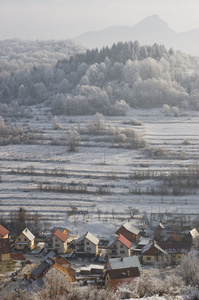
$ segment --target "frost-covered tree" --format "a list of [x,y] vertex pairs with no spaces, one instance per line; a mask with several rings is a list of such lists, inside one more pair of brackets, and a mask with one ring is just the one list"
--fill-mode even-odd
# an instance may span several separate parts
[[170,106],[166,104],[164,104],[163,107],[163,111],[166,116],[168,116],[170,114],[170,110],[171,110]]
[[175,116],[179,116],[179,111],[178,107],[174,106],[171,108],[171,110],[174,115]]
[[68,148],[69,152],[75,152],[76,150],[76,148],[79,144],[80,140],[80,136],[78,132],[75,128],[71,127],[67,134],[66,141]]
[[67,79],[65,77],[60,83],[58,87],[58,89],[59,93],[66,94],[68,91],[69,93],[69,84]]

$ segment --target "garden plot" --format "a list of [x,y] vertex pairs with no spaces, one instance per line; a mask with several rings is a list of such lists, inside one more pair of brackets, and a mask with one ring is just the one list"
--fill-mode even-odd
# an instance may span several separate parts
[[[112,222],[121,221],[130,218],[132,209],[136,209],[142,212],[157,213],[196,213],[198,206],[198,199],[199,183],[197,178],[193,185],[194,172],[198,170],[197,166],[199,142],[199,129],[198,116],[192,112],[186,117],[165,117],[160,110],[147,111],[141,110],[132,110],[127,117],[104,117],[105,129],[112,126],[120,131],[129,128],[139,132],[140,136],[146,141],[146,147],[134,147],[129,144],[125,146],[125,142],[114,140],[116,133],[112,136],[108,135],[104,132],[95,134],[81,133],[84,129],[88,130],[88,122],[94,120],[94,116],[72,117],[60,116],[58,120],[61,126],[60,130],[54,130],[53,120],[48,119],[45,113],[34,108],[35,117],[28,122],[29,128],[36,128],[36,136],[29,144],[9,145],[1,147],[0,155],[1,177],[1,216],[9,216],[9,212],[17,210],[22,207],[33,213],[37,212],[43,216],[50,218],[52,223],[58,222],[66,225],[68,221],[73,223],[74,215],[76,224],[83,224],[83,229],[90,222],[99,224],[108,220]],[[67,144],[68,133],[72,126],[75,131],[80,130],[79,139],[74,152],[69,152]],[[133,126],[125,122],[134,118],[142,122],[142,126]],[[23,126],[28,123],[22,119],[17,121],[18,125]],[[189,175],[184,172],[189,170]],[[179,177],[176,172],[181,172]],[[175,181],[175,186],[171,183]]]

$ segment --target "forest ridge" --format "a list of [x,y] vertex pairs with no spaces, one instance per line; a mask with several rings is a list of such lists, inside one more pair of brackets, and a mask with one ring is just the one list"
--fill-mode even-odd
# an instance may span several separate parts
[[[171,49],[167,50],[163,45],[154,44],[153,46],[140,45],[139,41],[113,44],[111,48],[105,47],[101,49],[86,50],[81,47],[70,42],[58,42],[52,41],[46,42],[31,42],[27,49],[27,43],[19,40],[1,41],[0,95],[1,111],[9,113],[9,107],[14,104],[18,106],[38,104],[42,103],[49,108],[53,114],[78,115],[100,113],[107,115],[125,115],[129,108],[145,108],[160,107],[165,104],[185,109],[199,109],[199,75],[198,71],[199,65],[199,59]],[[37,51],[38,57],[33,56],[34,51]],[[31,46],[35,49],[31,53]]]

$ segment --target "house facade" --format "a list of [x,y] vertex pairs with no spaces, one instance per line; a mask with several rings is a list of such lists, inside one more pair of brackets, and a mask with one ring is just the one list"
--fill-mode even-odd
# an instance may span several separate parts
[[115,237],[114,239],[110,241],[107,247],[107,252],[108,258],[125,257],[130,256],[130,250],[132,242],[127,239],[121,234],[120,235]]
[[159,261],[163,258],[168,258],[166,259],[170,260],[170,257],[156,242],[152,241],[149,244],[144,247],[143,246],[142,253],[142,262],[146,264],[151,264]]
[[59,256],[55,259],[56,263],[57,263],[66,269],[67,269],[68,274],[71,278],[73,282],[75,279],[75,275],[76,273],[75,268],[74,270],[71,266],[71,263],[65,258],[60,255],[57,255]]
[[15,240],[15,248],[18,250],[23,250],[28,249],[32,250],[34,247],[34,241],[35,237],[26,227],[22,232]]
[[127,222],[123,224],[116,232],[117,235],[122,235],[127,239],[132,242],[138,242],[140,235],[140,230],[131,224],[131,222]]
[[6,261],[10,260],[10,242],[8,238],[4,239],[6,238],[2,238],[1,240],[0,238],[0,262],[2,261]]
[[174,263],[178,263],[185,258],[185,257],[190,250],[191,248],[191,244],[185,243],[159,243],[159,245],[170,257],[171,262]]
[[56,251],[58,253],[65,253],[67,250],[67,242],[68,236],[66,235],[58,229],[56,231],[50,235],[45,239],[44,252],[47,253],[52,250]]
[[98,249],[99,239],[95,237],[95,236],[88,232],[86,234],[82,236],[78,239],[76,240],[75,247],[75,252],[77,256],[92,256],[94,257],[98,255]]
[[119,285],[127,283],[128,284],[135,282],[140,275],[140,272],[138,268],[136,267],[132,268],[124,268],[120,269],[108,270],[107,271],[105,275],[105,287],[110,290],[116,291]]

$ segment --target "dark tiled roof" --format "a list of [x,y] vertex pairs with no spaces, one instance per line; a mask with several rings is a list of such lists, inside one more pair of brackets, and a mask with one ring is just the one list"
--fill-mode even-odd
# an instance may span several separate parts
[[179,253],[186,253],[190,251],[191,245],[192,244],[184,243],[159,243],[159,246],[168,253],[170,254],[174,253],[172,254]]
[[51,259],[51,258],[56,256],[56,253],[52,250],[46,254],[40,261],[43,262],[49,259]]
[[33,277],[37,278],[42,275],[49,265],[47,264],[49,263],[43,262],[39,265],[39,266],[34,269],[31,274]]
[[138,268],[139,267],[131,267],[129,268],[124,268],[120,269],[108,270],[107,272],[109,275],[111,280],[114,279],[118,279],[129,278],[136,277],[140,276],[140,272]]

